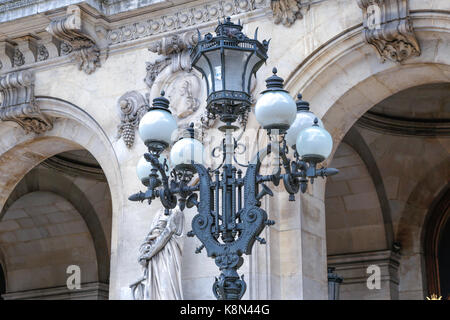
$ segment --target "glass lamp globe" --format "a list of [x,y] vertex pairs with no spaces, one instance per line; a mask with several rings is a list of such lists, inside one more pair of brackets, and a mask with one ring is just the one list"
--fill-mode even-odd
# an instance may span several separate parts
[[275,67],[273,71],[274,74],[266,80],[267,86],[267,90],[263,91],[261,96],[256,103],[255,108],[255,116],[260,125],[265,129],[272,129],[287,130],[296,119],[297,108],[295,102],[287,91],[283,90],[283,84],[284,80],[276,75],[277,71]]
[[327,158],[331,153],[333,145],[332,137],[325,129],[318,126],[318,120],[317,117],[314,121],[314,125],[301,131],[297,138],[296,143],[296,149],[298,154],[304,161],[308,161],[317,163],[321,162]]
[[153,100],[153,107],[144,115],[139,124],[139,133],[141,138],[147,146],[154,144],[161,144],[164,148],[168,146],[171,142],[172,133],[178,128],[175,120],[169,109],[169,101],[164,96],[164,91],[160,93],[162,96]]
[[[285,138],[288,145],[293,147],[296,145],[296,141],[299,134],[302,130],[310,127],[314,124],[314,120],[317,116],[312,112],[310,111],[309,104],[307,101],[302,100],[302,95],[298,93],[298,99],[296,102],[297,108],[297,112],[296,117],[294,122],[287,131]],[[318,118],[318,125],[323,128],[323,122]]]
[[194,134],[193,123],[191,123],[189,128],[186,130],[187,136],[177,141],[172,147],[170,152],[170,156],[171,166],[173,167],[188,166],[194,163],[199,164],[204,164],[203,155],[204,151],[202,143],[198,140],[194,138]]
[[[139,160],[136,169],[136,173],[141,182],[145,185],[147,185],[149,181],[149,176],[151,173],[152,168],[153,168],[151,163],[146,160],[144,156],[142,156]],[[159,157],[159,162],[163,164],[165,160],[167,165],[169,164],[165,156],[161,155]],[[157,170],[157,174],[160,179],[161,177],[161,173]],[[170,171],[170,170],[167,166],[168,170],[165,170],[167,175]]]

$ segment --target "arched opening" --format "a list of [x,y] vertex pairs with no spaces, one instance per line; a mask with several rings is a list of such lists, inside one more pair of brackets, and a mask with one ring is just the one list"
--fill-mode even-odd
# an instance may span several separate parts
[[[45,160],[28,172],[11,193],[0,214],[0,244],[7,264],[6,283],[4,299],[106,299],[108,295],[111,225],[112,220],[110,191],[103,172],[94,157],[85,150],[73,150],[58,154]],[[79,279],[74,279],[81,285],[75,289],[68,287],[67,283],[70,273],[70,266],[79,267]]]
[[[359,282],[361,291],[355,290],[354,298],[362,299],[361,292],[368,293],[366,267],[372,263],[381,266],[382,287],[387,294],[374,294],[372,298],[389,299],[423,299],[425,291],[422,282],[422,257],[420,235],[423,228],[423,218],[431,200],[442,187],[443,180],[448,181],[448,126],[450,118],[448,114],[448,93],[450,62],[447,43],[450,36],[447,28],[438,27],[432,16],[427,14],[421,16],[423,25],[415,29],[422,51],[421,55],[407,60],[400,64],[387,62],[381,63],[373,48],[362,41],[358,28],[349,29],[317,49],[288,77],[286,88],[291,92],[301,92],[304,98],[310,102],[311,110],[322,119],[326,128],[334,138],[334,154],[325,165],[333,166],[334,158],[339,152],[342,141],[350,145],[365,163],[373,182],[381,209],[385,233],[384,249],[355,254],[344,253],[337,260],[328,258],[328,264],[336,267],[336,272],[344,277],[343,288],[350,283],[354,285]],[[312,189],[313,196],[325,202],[328,187]],[[357,132],[364,144],[351,144],[349,137],[351,131]],[[327,221],[326,227],[330,230],[328,212],[331,206],[325,206]],[[373,236],[367,233],[358,244]],[[344,222],[337,219],[335,226]],[[325,183],[333,181],[334,176]]]
[[[341,170],[340,174],[328,179],[326,189],[327,241],[328,263],[337,267],[337,272],[348,279],[343,284],[343,298],[380,298],[384,299],[409,298],[422,299],[423,295],[421,262],[423,258],[420,240],[424,224],[424,218],[431,202],[442,187],[442,183],[449,180],[448,165],[450,158],[446,147],[449,141],[447,132],[450,127],[450,83],[431,83],[410,88],[397,93],[376,104],[356,121],[338,146],[330,165]],[[425,250],[428,265],[434,263],[432,267],[428,267],[433,293],[440,292],[439,270],[448,263],[445,251],[448,245],[444,230],[448,226],[440,220],[432,225],[433,234],[425,244],[429,248]],[[380,266],[381,275],[384,279],[380,290],[369,290],[366,286],[366,268],[372,264]],[[372,202],[377,205],[379,218],[376,222],[368,212],[358,220],[351,209],[357,206],[370,207]],[[368,175],[371,182],[372,198],[363,192],[367,188],[360,184],[358,188],[351,187]],[[378,246],[371,246],[370,240],[377,234],[376,228],[380,228]],[[373,224],[372,228],[356,236],[355,229]],[[362,158],[358,162],[355,158],[356,153]],[[439,214],[446,210],[439,208]],[[442,261],[439,266],[439,254]]]
[[[103,299],[108,297],[111,252],[112,220],[122,211],[122,184],[117,158],[108,138],[95,120],[80,108],[62,100],[45,97],[37,97],[41,110],[55,119],[53,129],[40,135],[26,134],[16,125],[9,122],[0,128],[0,205],[3,217],[0,225],[7,225],[0,231],[11,232],[7,236],[3,235],[0,239],[2,243],[11,242],[17,244],[4,253],[4,270],[6,282],[6,290],[5,299],[35,298],[82,299],[88,298]],[[35,215],[21,217],[8,212],[15,209],[13,205],[25,201],[33,209],[33,201],[52,198],[63,208],[59,213],[51,212],[52,217],[39,218]],[[51,265],[65,266],[64,273],[67,269],[67,263],[78,259],[77,263],[90,260],[81,271],[81,282],[86,285],[78,292],[67,292],[66,281],[70,274],[62,274],[60,270],[55,280]],[[29,265],[37,267],[43,258],[48,260],[48,265],[41,268],[41,284],[29,279]],[[32,259],[25,259],[27,250],[33,253],[44,253]],[[15,276],[22,281],[10,283],[9,278]],[[91,249],[84,250],[86,242],[90,238]],[[71,237],[79,237],[78,241],[67,241]],[[42,206],[55,207],[54,203],[47,203]],[[97,180],[100,170],[103,181]],[[53,237],[62,237],[61,241],[49,238]],[[21,249],[22,256],[14,254]],[[50,288],[44,288],[45,283],[50,284]],[[70,246],[74,244],[80,244],[75,248]],[[34,283],[31,289],[26,285]],[[16,269],[11,269],[9,265],[14,265]],[[12,221],[17,219],[24,221]]]
[[450,299],[450,218],[450,186],[448,185],[439,195],[432,205],[427,216],[427,220],[425,226],[424,250],[426,269],[427,287],[428,295],[436,294],[446,299]]

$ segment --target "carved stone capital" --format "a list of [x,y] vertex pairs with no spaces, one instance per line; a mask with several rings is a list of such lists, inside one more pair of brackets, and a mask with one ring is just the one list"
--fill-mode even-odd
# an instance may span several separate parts
[[0,108],[0,120],[5,121],[13,121],[17,123],[28,133],[31,131],[38,134],[46,131],[52,128],[52,121],[42,113],[34,98],[34,75],[28,70],[8,73],[4,76],[0,77],[0,93],[2,96],[2,104]]
[[298,19],[302,19],[303,15],[302,15],[300,10],[301,0],[272,0],[270,5],[273,13],[273,22],[276,24],[282,24],[287,27],[289,27]]
[[387,59],[400,63],[412,56],[418,56],[421,52],[419,44],[413,30],[413,26],[410,18],[408,0],[357,0],[359,6],[363,11],[363,21],[365,41],[375,47],[383,62]]
[[121,122],[118,127],[117,139],[123,138],[124,142],[129,149],[133,146],[135,139],[135,132],[143,115],[148,111],[149,107],[147,101],[143,95],[136,91],[130,91],[121,96],[118,101],[118,110],[120,117]]
[[[81,16],[81,12],[79,6],[72,5],[67,8],[67,12],[66,16],[53,21],[50,24],[45,30],[62,41],[71,48],[70,53],[72,55],[72,59],[77,62],[79,70],[83,70],[88,74],[90,74],[96,70],[96,68],[101,66],[100,61],[100,50],[96,43],[95,38],[89,30],[85,28]],[[63,47],[61,51],[65,51]]]

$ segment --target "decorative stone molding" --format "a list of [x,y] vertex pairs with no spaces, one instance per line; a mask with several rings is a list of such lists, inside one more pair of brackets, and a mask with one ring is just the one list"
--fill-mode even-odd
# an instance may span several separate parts
[[206,4],[182,8],[171,14],[164,14],[158,17],[153,18],[146,21],[141,21],[126,25],[110,30],[107,34],[108,44],[110,45],[143,38],[167,32],[174,32],[180,29],[188,28],[194,26],[212,21],[216,21],[220,18],[267,8],[269,5],[269,0],[225,0],[223,1],[212,1]]
[[356,123],[357,126],[386,134],[409,136],[435,137],[438,136],[450,136],[450,121],[442,121],[438,120],[434,121],[430,121],[410,119],[403,118],[405,119],[391,117],[375,113],[369,111],[360,118]]
[[67,286],[61,286],[41,289],[37,289],[17,292],[9,292],[1,296],[6,300],[108,300],[109,285],[101,282],[93,282],[89,283],[80,283],[80,289],[72,290],[68,289]]
[[50,119],[41,112],[39,107],[35,101],[34,92],[34,75],[28,70],[9,73],[4,76],[0,77],[0,93],[2,96],[2,104],[0,108],[0,120],[5,121],[13,121],[18,123],[25,130],[27,134],[31,131],[38,134],[46,131],[52,129],[52,123]]
[[365,41],[374,46],[380,55],[383,62],[388,59],[394,62],[402,62],[412,56],[416,56],[420,55],[421,51],[419,44],[414,34],[413,27],[410,17],[408,4],[408,0],[357,0],[359,6],[363,11],[363,21]]
[[[342,300],[354,298],[354,292],[358,292],[360,299],[398,299],[399,272],[400,258],[399,254],[390,250],[381,250],[379,251],[371,251],[360,253],[352,253],[332,255],[328,255],[328,267],[336,267],[335,271],[338,275],[342,276],[344,280],[340,288],[340,295]],[[370,275],[368,272],[368,266],[379,266],[381,289],[377,290],[369,290],[367,287],[367,282]]]
[[149,106],[146,99],[143,95],[136,91],[130,91],[121,96],[118,101],[118,108],[121,120],[121,122],[118,127],[117,139],[123,138],[124,142],[129,149],[133,146],[135,139],[135,132],[143,115],[149,110]]
[[147,62],[147,76],[144,80],[149,88],[150,93],[150,97],[157,97],[162,89],[166,92],[166,96],[171,102],[171,109],[180,127],[186,126],[189,122],[194,122],[196,126],[204,129],[213,124],[212,120],[205,125],[201,120],[201,116],[198,112],[201,106],[200,102],[207,99],[201,99],[203,82],[199,74],[195,71],[193,71],[189,54],[189,49],[197,43],[198,37],[196,31],[189,31],[183,33],[170,35],[162,38],[152,43],[149,48],[150,51],[162,56],[153,63]]
[[101,167],[89,165],[85,163],[80,163],[64,158],[60,156],[56,155],[47,159],[41,163],[42,166],[49,169],[64,173],[65,174],[76,177],[83,177],[100,181],[106,182],[105,176]]
[[13,59],[13,65],[14,67],[19,66],[21,66],[25,64],[25,60],[24,56],[20,50],[21,49],[15,49]]
[[146,62],[146,72],[147,70],[146,76],[144,79],[144,81],[148,87],[149,88],[151,89],[155,81],[157,76],[162,72],[164,68],[171,64],[171,60],[167,57],[163,57],[162,59],[158,59],[153,62]]
[[300,0],[272,0],[270,5],[273,12],[273,22],[276,24],[282,24],[287,27],[289,27],[298,19],[300,19],[304,16],[300,12],[301,4]]
[[180,34],[173,34],[151,43],[151,44],[148,50],[164,57],[158,59],[153,62],[147,62],[146,65],[147,74],[144,81],[151,90],[156,78],[167,66],[171,65],[171,72],[176,72],[182,70],[191,71],[191,64],[188,47],[189,48],[197,43],[197,37],[193,31]]
[[14,46],[11,42],[7,41],[1,41],[0,44],[0,63],[1,65],[0,70],[5,70],[10,69],[14,66],[13,65],[15,50]]
[[96,68],[101,66],[100,59],[100,50],[96,43],[95,39],[86,28],[83,27],[83,22],[81,18],[81,12],[79,6],[72,5],[67,8],[67,12],[66,16],[53,21],[50,24],[45,30],[62,41],[67,45],[61,46],[61,51],[66,54],[70,53],[73,59],[78,65],[79,70],[82,70],[88,74],[90,74],[96,70]]

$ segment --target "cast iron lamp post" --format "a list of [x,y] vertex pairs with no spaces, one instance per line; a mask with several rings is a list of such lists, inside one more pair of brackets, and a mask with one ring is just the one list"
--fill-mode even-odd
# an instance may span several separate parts
[[[132,195],[129,199],[133,201],[153,200],[158,197],[168,214],[178,204],[180,209],[197,207],[198,213],[192,220],[192,230],[187,235],[191,237],[196,236],[203,244],[195,250],[197,254],[205,247],[208,256],[214,259],[221,272],[213,285],[213,292],[217,299],[240,300],[246,291],[246,282],[236,273],[243,263],[243,254],[250,255],[255,241],[265,244],[265,240],[259,236],[265,227],[275,224],[261,207],[261,200],[265,195],[274,195],[265,182],[270,182],[277,186],[282,180],[291,201],[295,201],[294,195],[300,191],[305,192],[308,182],[319,176],[324,177],[338,173],[336,169],[318,168],[317,164],[326,159],[332,151],[332,137],[309,109],[309,104],[300,98],[296,103],[283,87],[284,80],[278,76],[275,67],[272,76],[266,80],[267,88],[254,106],[256,119],[269,134],[278,133],[276,141],[272,141],[265,149],[258,152],[254,159],[245,165],[234,162],[246,170],[245,174],[233,164],[237,145],[233,138],[233,131],[239,127],[234,124],[239,116],[245,116],[251,107],[251,78],[267,59],[268,41],[258,42],[256,31],[254,39],[250,39],[242,33],[242,25],[232,23],[229,17],[216,27],[216,37],[209,33],[202,38],[200,34],[198,43],[191,51],[192,66],[201,72],[206,81],[207,91],[207,111],[210,118],[218,117],[223,124],[219,129],[224,132],[223,149],[223,160],[217,169],[205,168],[202,143],[195,138],[193,124],[186,130],[184,136],[173,144],[170,151],[170,171],[168,160],[160,154],[171,145],[172,134],[178,128],[169,108],[169,102],[164,96],[154,99],[150,110],[142,119],[139,125],[139,133],[149,150],[139,162],[137,169],[138,176],[148,190]],[[271,151],[278,157],[275,173],[268,175],[259,174],[262,159]],[[193,186],[188,184],[196,173],[200,182]],[[289,147],[295,148],[294,160],[288,159]]]

